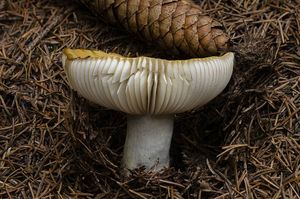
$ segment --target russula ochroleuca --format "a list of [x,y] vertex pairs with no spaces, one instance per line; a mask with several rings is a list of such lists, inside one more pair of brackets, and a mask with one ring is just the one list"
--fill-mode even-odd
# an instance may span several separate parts
[[95,51],[78,49],[65,49],[63,55],[63,64],[70,86],[82,96],[91,101],[99,105],[112,109],[121,111],[128,114],[127,135],[124,148],[123,165],[126,169],[133,169],[142,166],[156,170],[169,166],[169,150],[171,142],[173,130],[173,118],[175,113],[179,113],[193,109],[201,106],[208,102],[219,94],[227,85],[232,75],[234,60],[234,54],[230,52],[222,56],[218,56],[206,58],[197,58],[186,60],[168,60],[146,57],[129,58],[116,54],[99,51]]

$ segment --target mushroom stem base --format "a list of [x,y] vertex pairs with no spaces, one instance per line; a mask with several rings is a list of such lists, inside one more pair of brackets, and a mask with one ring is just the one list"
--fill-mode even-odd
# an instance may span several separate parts
[[152,169],[157,171],[165,167],[169,167],[169,151],[172,138],[174,118],[170,115],[148,116],[150,115],[139,116],[133,115],[129,115],[127,122],[127,134],[125,143],[124,148],[123,165],[125,169],[131,170],[139,167],[144,166],[147,170]]

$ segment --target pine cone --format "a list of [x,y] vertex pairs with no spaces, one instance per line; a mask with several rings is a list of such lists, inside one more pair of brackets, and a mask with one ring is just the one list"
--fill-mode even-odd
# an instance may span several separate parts
[[228,46],[228,38],[225,33],[221,30],[221,24],[207,16],[203,16],[199,7],[190,0],[79,0],[92,10],[93,10],[107,21],[114,24],[118,24],[126,29],[130,32],[137,34],[142,38],[150,42],[158,42],[162,48],[178,51],[189,55],[193,57],[202,57],[216,55],[227,50]]

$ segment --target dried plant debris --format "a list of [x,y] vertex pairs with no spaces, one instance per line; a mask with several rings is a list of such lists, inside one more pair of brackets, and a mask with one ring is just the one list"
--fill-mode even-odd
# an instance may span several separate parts
[[143,168],[135,170],[129,178],[123,178],[120,171],[127,116],[95,105],[83,99],[70,89],[66,82],[66,77],[60,60],[62,49],[67,47],[97,49],[129,55],[167,56],[152,45],[146,45],[141,41],[115,27],[102,23],[85,8],[70,1],[60,1],[32,0],[24,1],[14,0],[0,2],[0,198],[175,198],[300,198],[300,124],[299,120],[300,102],[300,25],[299,0],[279,1],[251,1],[247,0],[233,1],[194,1],[204,13],[221,22],[229,35],[231,43],[231,50],[236,53],[236,65],[234,75],[229,86],[220,96],[200,110],[196,110],[176,116],[175,134],[171,149],[172,167],[161,173],[144,172]]

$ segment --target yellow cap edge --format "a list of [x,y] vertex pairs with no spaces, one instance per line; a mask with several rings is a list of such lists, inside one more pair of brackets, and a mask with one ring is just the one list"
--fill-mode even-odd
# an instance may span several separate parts
[[[121,55],[114,53],[107,53],[103,51],[97,50],[80,49],[76,49],[66,48],[64,50],[63,48],[63,53],[69,61],[70,60],[79,59],[94,58],[113,57],[124,58],[126,58],[133,59],[137,57],[125,57]],[[205,61],[217,58],[220,59],[220,58],[223,59],[228,56],[234,54],[231,52],[229,52],[221,56],[216,56],[201,58],[192,58],[188,60],[196,60],[201,61],[199,60]],[[166,60],[169,61],[184,61],[182,60]],[[154,59],[159,59],[157,58],[151,58]]]

